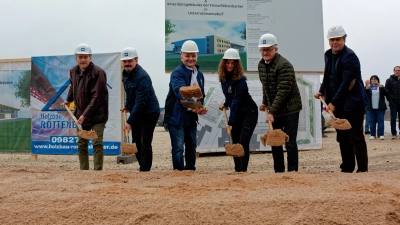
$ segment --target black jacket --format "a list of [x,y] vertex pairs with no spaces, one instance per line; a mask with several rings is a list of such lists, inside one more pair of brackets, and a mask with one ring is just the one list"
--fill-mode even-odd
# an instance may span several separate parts
[[391,96],[392,96],[395,101],[400,103],[400,81],[394,74],[390,76],[386,81],[385,87],[388,91]]
[[[380,96],[379,101],[378,110],[387,110],[386,102],[385,101],[385,97],[389,100],[387,101],[391,100],[391,97],[388,92],[386,88],[382,86],[382,87],[379,88],[379,92]],[[370,89],[365,89],[366,91],[367,96],[369,100],[369,104],[368,105],[366,108],[368,110],[373,110],[372,105],[372,90]]]
[[160,111],[159,103],[154,90],[150,76],[147,73],[138,63],[135,68],[128,74],[124,69],[122,80],[126,94],[125,108],[130,111],[130,115],[127,121],[128,124],[132,125],[137,124],[141,122],[146,122],[140,119],[147,115],[152,115],[156,116],[159,115]]
[[235,122],[235,118],[242,116],[242,117],[248,114],[253,110],[257,111],[258,108],[256,104],[249,93],[247,83],[244,76],[237,80],[233,80],[228,76],[226,82],[221,82],[222,91],[226,99],[224,105],[225,106],[230,108],[230,114],[229,118],[228,125],[232,126]]
[[[354,111],[364,109],[369,103],[364,88],[365,90],[364,84],[362,80],[361,74],[360,63],[358,58],[354,51],[349,48],[345,45],[343,49],[341,50],[339,58],[335,65],[335,75],[336,85],[338,89],[336,93],[332,93],[327,90],[330,86],[329,81],[330,83],[329,75],[331,62],[332,50],[330,49],[325,52],[325,66],[323,82],[320,88],[320,93],[324,94],[326,100],[328,104],[331,103],[337,107],[341,108],[346,111]],[[353,80],[354,80],[354,84],[349,91],[350,87]]]

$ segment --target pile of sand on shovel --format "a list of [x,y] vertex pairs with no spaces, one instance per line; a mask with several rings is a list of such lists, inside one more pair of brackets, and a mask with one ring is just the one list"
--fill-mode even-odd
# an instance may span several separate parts
[[348,130],[352,128],[351,124],[349,123],[347,119],[333,118],[329,121],[329,124],[336,129],[341,130]]
[[242,145],[240,144],[227,144],[229,145],[225,145],[225,149],[226,153],[228,156],[239,157],[243,157],[244,155],[244,150]]
[[78,130],[77,133],[78,137],[79,135],[80,137],[88,140],[93,139],[97,139],[98,137],[95,131],[91,130],[90,131],[84,130]]
[[138,152],[136,145],[127,143],[122,143],[121,150],[122,148],[122,153],[128,155],[132,155]]
[[273,146],[281,146],[285,144],[289,141],[289,136],[280,129],[276,129],[278,130],[272,130],[266,131],[268,132],[261,136],[260,135],[260,140],[264,146],[268,145]]
[[200,88],[197,84],[193,84],[192,86],[183,86],[180,88],[180,92],[183,98],[189,98],[187,99],[194,97],[198,99],[204,98]]

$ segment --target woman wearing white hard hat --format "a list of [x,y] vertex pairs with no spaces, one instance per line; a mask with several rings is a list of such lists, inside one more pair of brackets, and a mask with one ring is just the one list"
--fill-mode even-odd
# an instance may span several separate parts
[[245,154],[243,157],[234,157],[235,171],[238,172],[246,172],[248,165],[250,153],[249,146],[252,135],[257,123],[258,115],[258,108],[256,104],[249,93],[247,84],[240,58],[239,53],[236,49],[230,48],[225,51],[224,55],[219,64],[218,73],[223,93],[225,96],[225,103],[219,108],[221,111],[225,108],[226,110],[230,109],[230,113],[228,122],[226,129],[231,131],[233,142],[235,144],[240,144],[243,146]]

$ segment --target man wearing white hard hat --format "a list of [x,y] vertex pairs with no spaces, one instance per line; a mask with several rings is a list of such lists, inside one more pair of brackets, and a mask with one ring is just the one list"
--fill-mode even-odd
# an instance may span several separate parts
[[[302,108],[302,104],[301,97],[297,83],[293,66],[288,60],[278,53],[278,43],[277,39],[273,34],[267,33],[260,37],[258,46],[260,50],[262,58],[258,65],[259,78],[262,84],[263,96],[262,103],[259,107],[260,111],[267,111],[267,117],[266,122],[271,121],[274,129],[282,129],[289,137],[289,141],[285,144],[287,152],[287,172],[298,171],[298,156],[297,135],[299,118],[299,114]],[[282,146],[271,146],[274,163],[274,172],[285,172],[284,152]]]
[[[183,43],[181,50],[181,59],[182,63],[172,71],[169,86],[169,91],[166,99],[164,121],[168,129],[170,135],[172,151],[172,162],[174,170],[196,170],[195,163],[196,163],[197,131],[198,115],[202,115],[207,113],[206,107],[195,109],[189,109],[184,107],[180,101],[184,99],[180,92],[180,88],[186,86],[191,86],[196,83],[200,88],[203,96],[204,96],[204,77],[197,64],[197,55],[199,51],[197,44],[193,40],[188,40]],[[204,104],[204,98],[201,98],[200,102]]]
[[244,151],[244,157],[234,157],[235,171],[238,172],[247,172],[250,154],[250,141],[257,123],[258,117],[258,109],[257,105],[252,98],[249,91],[243,69],[238,50],[231,48],[226,50],[223,57],[220,61],[218,69],[219,81],[221,82],[221,86],[225,99],[224,105],[218,108],[221,110],[230,110],[228,123],[226,126],[226,130],[231,130],[233,144],[242,144]]
[[132,141],[136,144],[138,152],[135,154],[140,167],[139,170],[142,172],[151,171],[153,157],[152,146],[153,135],[160,111],[159,103],[154,90],[151,79],[147,72],[138,64],[138,55],[136,50],[130,47],[122,49],[120,61],[122,61],[124,68],[122,75],[122,80],[126,96],[125,104],[123,110],[130,113],[123,130],[132,130]]
[[337,118],[347,119],[352,127],[350,130],[336,130],[337,134],[336,140],[339,144],[342,160],[340,167],[342,172],[351,173],[355,170],[356,163],[357,161],[357,172],[368,172],[368,160],[367,149],[363,129],[363,125],[365,108],[369,103],[365,90],[361,74],[360,62],[355,52],[345,45],[347,34],[342,26],[334,26],[328,29],[327,37],[331,48],[325,52],[325,65],[323,81],[319,91],[314,97],[318,99],[323,96],[328,105],[327,110],[332,111]]
[[[103,137],[105,125],[108,120],[109,111],[108,110],[109,105],[108,100],[107,77],[105,71],[92,62],[92,54],[91,47],[85,43],[77,45],[75,52],[76,61],[78,65],[74,66],[70,71],[70,86],[66,100],[61,106],[69,106],[71,102],[74,102],[75,106],[74,114],[84,130],[93,130],[97,133],[98,138],[92,140],[94,155],[94,170],[103,170],[103,164],[104,153],[103,142]],[[89,170],[89,165],[88,146],[89,140],[78,137],[78,153],[81,170]]]

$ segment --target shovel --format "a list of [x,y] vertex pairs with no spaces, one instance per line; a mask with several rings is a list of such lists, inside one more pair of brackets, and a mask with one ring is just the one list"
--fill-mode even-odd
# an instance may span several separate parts
[[[229,156],[238,157],[243,157],[244,155],[244,150],[242,145],[240,144],[233,144],[231,133],[231,130],[229,129],[227,129],[228,136],[229,140],[229,144],[226,144],[225,147],[226,154]],[[225,108],[224,107],[223,111],[226,124],[228,124],[228,120]]]
[[97,139],[98,137],[95,131],[92,130],[90,131],[83,130],[82,126],[78,122],[78,121],[71,111],[70,110],[66,104],[65,107],[68,112],[73,119],[78,129],[77,134],[79,136],[84,139],[90,140],[91,139]]
[[203,98],[203,95],[199,86],[196,83],[191,86],[183,86],[180,88],[180,92],[183,98],[185,98],[189,99],[193,97],[199,99]]
[[[124,142],[126,143],[122,143],[121,150],[122,150],[122,154],[128,155],[132,155],[138,152],[135,144],[131,144],[129,140],[129,131],[126,129],[124,129]],[[124,122],[128,120],[127,119],[126,112],[122,110],[120,111],[123,111],[123,116]]]
[[[280,129],[274,130],[272,125],[271,121],[268,121],[269,127],[270,129],[262,136],[260,136],[260,139],[264,146],[268,145],[273,146],[281,146],[286,144],[289,140],[289,136]],[[268,117],[268,113],[266,110],[265,112]]]
[[[329,122],[330,125],[336,129],[341,130],[348,130],[352,128],[351,124],[349,123],[347,119],[340,119],[335,117],[331,110],[328,110],[328,112],[331,116],[332,119]],[[325,107],[327,107],[327,105],[322,96],[319,97],[319,98]]]

